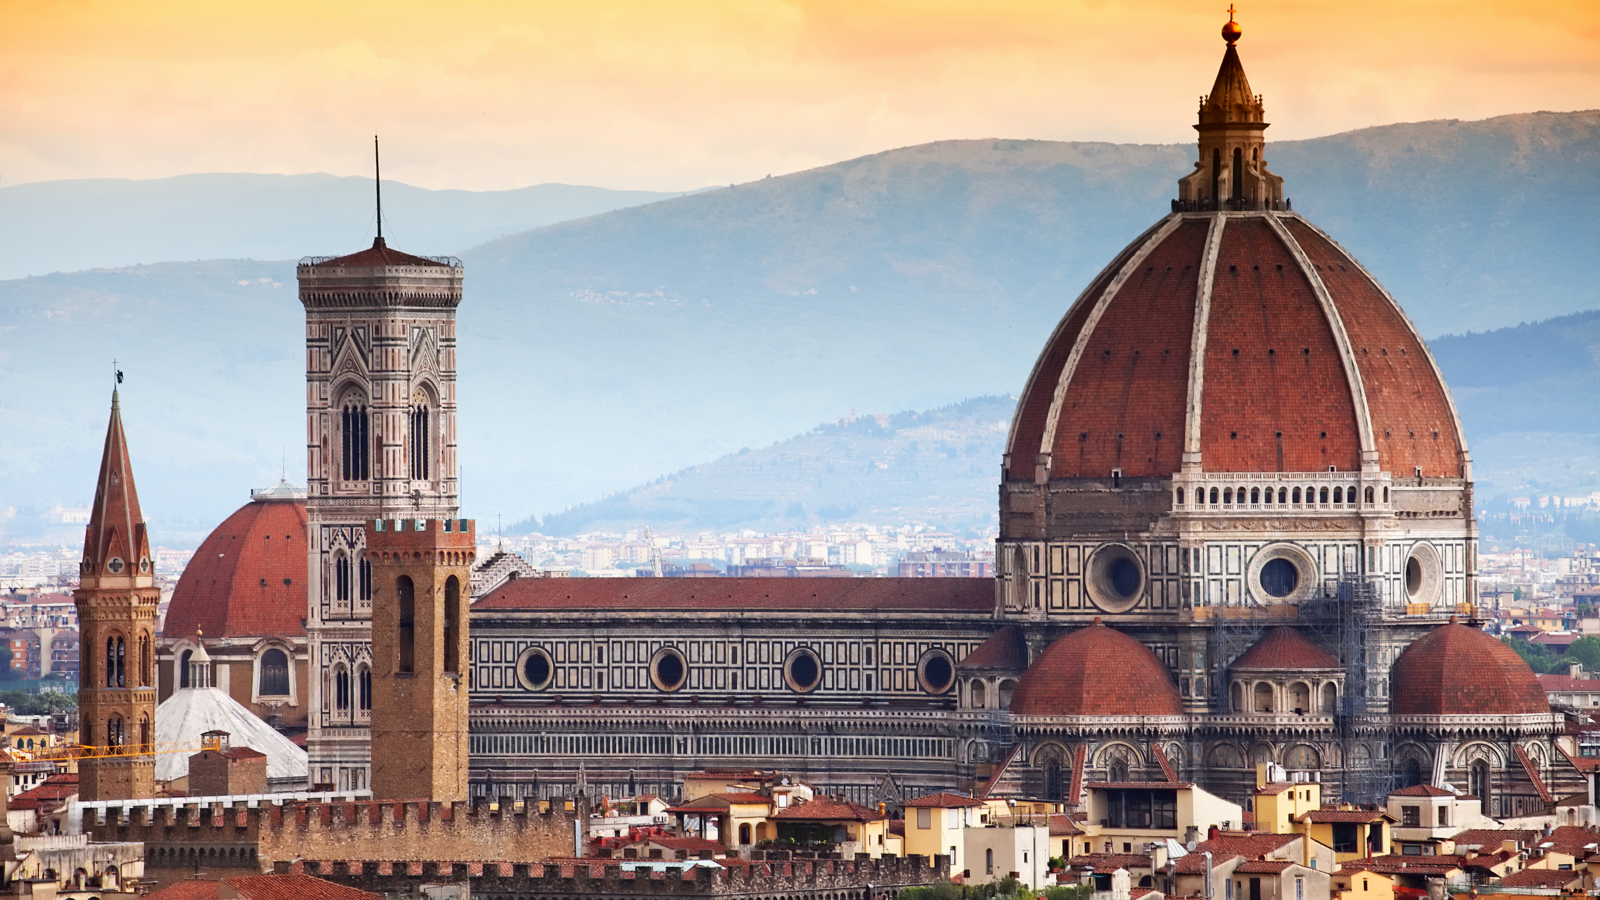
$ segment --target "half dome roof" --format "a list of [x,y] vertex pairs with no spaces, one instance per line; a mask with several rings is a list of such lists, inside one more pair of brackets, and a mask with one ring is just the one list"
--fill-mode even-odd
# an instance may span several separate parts
[[1334,669],[1341,668],[1338,660],[1294,628],[1279,626],[1268,631],[1250,648],[1231,664],[1230,669],[1237,671],[1268,671]]
[[1183,714],[1180,697],[1169,672],[1149,648],[1133,638],[1098,622],[1074,631],[1056,640],[1028,667],[1011,699],[1011,713],[1024,716],[1166,716]]
[[1006,476],[1013,480],[1124,476],[1165,477],[1179,471],[1186,454],[1195,454],[1206,472],[1297,472],[1360,469],[1366,453],[1385,471],[1410,476],[1464,477],[1466,444],[1451,397],[1423,340],[1399,306],[1365,269],[1331,238],[1291,211],[1173,213],[1123,251],[1071,307],[1041,354],[1018,405],[1007,446]]
[[1392,712],[1398,715],[1514,715],[1550,713],[1549,698],[1530,667],[1514,650],[1479,629],[1452,621],[1427,633],[1407,647],[1391,668]]

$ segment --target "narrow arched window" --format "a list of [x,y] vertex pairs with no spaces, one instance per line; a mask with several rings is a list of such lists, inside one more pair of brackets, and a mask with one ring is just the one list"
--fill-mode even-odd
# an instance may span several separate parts
[[1064,800],[1063,779],[1062,766],[1059,760],[1052,758],[1045,763],[1044,779],[1045,799],[1060,802]]
[[345,713],[349,711],[351,702],[351,687],[349,670],[341,663],[335,670],[334,679],[335,710],[340,713]]
[[1342,488],[1336,486],[1333,490],[1333,504],[1340,504],[1343,502],[1342,493]]
[[372,707],[372,679],[370,667],[364,664],[358,667],[357,687],[358,699],[358,710],[363,714],[370,714]]
[[1320,489],[1320,503],[1327,504],[1329,497],[1329,489],[1325,487]]
[[343,478],[348,481],[362,481],[370,478],[370,454],[369,413],[364,404],[352,402],[345,405],[342,411],[341,425]]
[[190,675],[190,664],[193,651],[186,650],[180,655],[178,667],[178,679],[180,688],[188,688],[192,686]]
[[419,405],[412,408],[410,414],[409,443],[410,477],[414,480],[428,480],[430,476],[430,409],[425,405]]
[[372,594],[372,570],[370,561],[363,556],[359,565],[359,578],[358,595],[360,600],[364,602],[370,602]]
[[1209,503],[1214,505],[1219,502],[1218,489],[1216,488],[1210,488]]
[[1250,491],[1250,500],[1251,504],[1259,504],[1261,501],[1259,488],[1252,488]]
[[109,636],[106,640],[105,679],[105,687],[110,688],[117,687],[116,676],[116,639]]
[[1366,487],[1364,494],[1364,499],[1367,504],[1371,504],[1374,503],[1374,489],[1371,487]]
[[415,661],[415,606],[414,585],[409,576],[401,575],[396,582],[398,619],[397,623],[398,655],[396,671],[400,673],[410,673],[414,671]]
[[1274,501],[1274,493],[1273,489],[1269,487],[1264,490],[1263,495],[1263,503],[1271,505]]
[[282,649],[272,648],[263,653],[260,662],[258,693],[263,696],[287,696],[289,692],[289,664],[287,655]]
[[1232,488],[1225,488],[1223,492],[1223,504],[1231,504],[1233,500],[1233,493]]
[[1235,147],[1233,153],[1232,194],[1232,198],[1236,201],[1244,199],[1244,170],[1242,148]]
[[1292,502],[1297,505],[1301,503],[1301,489],[1297,487],[1293,489],[1292,496]]
[[334,597],[336,605],[343,607],[349,605],[351,588],[351,567],[349,558],[342,553],[335,557],[333,578],[334,584]]
[[453,674],[459,671],[459,655],[458,648],[459,628],[462,620],[460,607],[461,601],[460,583],[457,577],[453,575],[446,580],[444,595],[444,618],[443,629],[444,651],[444,672]]
[[1184,489],[1180,487],[1176,489],[1176,505],[1184,505]]
[[151,741],[151,733],[150,720],[148,714],[141,714],[139,725],[139,749],[141,753],[148,753],[152,750]]
[[125,741],[124,728],[124,723],[121,717],[113,715],[107,722],[107,746],[114,748],[119,748],[123,746]]
[[1278,493],[1278,504],[1286,504],[1288,501],[1288,488],[1279,488]]
[[140,686],[146,687],[154,685],[154,674],[152,644],[149,633],[145,633],[140,636],[139,663]]
[[1220,208],[1220,179],[1222,168],[1222,160],[1220,148],[1214,148],[1211,170],[1211,192],[1210,199]]

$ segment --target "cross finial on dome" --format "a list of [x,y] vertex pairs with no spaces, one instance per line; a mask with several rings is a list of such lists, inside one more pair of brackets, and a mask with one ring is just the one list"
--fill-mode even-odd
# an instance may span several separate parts
[[1235,20],[1235,8],[1231,3],[1228,10],[1230,18],[1228,22],[1223,27],[1221,33],[1227,44],[1231,46],[1239,39],[1242,34],[1242,29]]

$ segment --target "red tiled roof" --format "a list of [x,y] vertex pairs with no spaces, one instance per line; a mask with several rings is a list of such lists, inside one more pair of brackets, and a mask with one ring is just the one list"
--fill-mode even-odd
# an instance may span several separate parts
[[1241,671],[1275,670],[1340,669],[1340,663],[1326,651],[1295,629],[1284,625],[1269,630],[1259,641],[1232,663],[1230,668]]
[[1594,853],[1598,848],[1592,845],[1600,844],[1600,834],[1582,827],[1569,825],[1557,827],[1550,834],[1537,842],[1541,845],[1548,842],[1552,845],[1549,849],[1558,853],[1583,858]]
[[1382,818],[1390,818],[1386,812],[1381,810],[1354,810],[1322,809],[1307,812],[1298,817],[1296,821],[1316,823],[1369,823]]
[[610,609],[691,610],[702,609],[773,610],[816,610],[931,611],[943,613],[991,613],[994,605],[993,581],[984,579],[855,578],[813,579],[740,577],[717,579],[518,579],[508,583],[473,605],[474,610]]
[[319,263],[318,266],[374,267],[381,266],[423,266],[438,267],[442,265],[438,262],[389,248],[382,237],[376,238],[372,247]]
[[216,900],[220,882],[205,880],[187,880],[165,887],[146,895],[145,900]]
[[875,821],[885,817],[876,811],[847,800],[839,800],[823,797],[817,797],[810,801],[789,806],[777,811],[771,818],[793,821],[856,821],[860,822]]
[[968,796],[946,792],[937,792],[906,801],[903,805],[910,808],[924,807],[941,808],[976,808],[985,807],[984,803]]
[[1536,676],[1542,688],[1548,692],[1600,692],[1600,679],[1594,678],[1574,678],[1568,675],[1548,674],[1537,674]]
[[1540,835],[1538,831],[1521,829],[1468,829],[1457,834],[1451,839],[1459,847],[1498,848],[1506,841],[1515,841],[1531,846]]
[[1028,667],[1028,654],[1024,632],[1016,625],[1006,625],[995,632],[981,644],[959,661],[958,666],[964,668],[992,668],[1021,671]]
[[668,812],[675,812],[679,811],[696,812],[712,809],[722,809],[732,805],[756,805],[771,806],[771,798],[754,793],[733,792],[735,793],[715,793],[669,808]]
[[[1204,874],[1206,861],[1200,852],[1186,854],[1175,861],[1175,874]],[[1212,850],[1213,857],[1212,862],[1214,868],[1223,864],[1232,859],[1240,858],[1241,855],[1233,852]],[[1146,861],[1146,868],[1150,864]]]
[[1244,860],[1235,867],[1235,874],[1278,874],[1297,863],[1286,860]]
[[728,848],[718,842],[694,836],[656,835],[634,842],[628,846],[636,847],[642,844],[652,843],[667,849],[682,850],[693,853],[697,853],[701,851],[710,851],[720,853],[726,853]]
[[1583,635],[1568,632],[1562,633],[1543,632],[1533,637],[1530,642],[1553,646],[1567,646]]
[[1050,814],[1049,819],[1049,834],[1054,835],[1079,835],[1085,832],[1074,822],[1069,814]]
[[9,809],[52,809],[61,805],[79,792],[79,775],[71,773],[50,775],[44,782],[33,788],[18,794],[9,801]]
[[1427,784],[1419,784],[1392,791],[1389,796],[1405,796],[1452,797],[1458,796],[1453,792]]
[[1167,789],[1192,788],[1194,783],[1184,782],[1126,781],[1128,782],[1093,782],[1086,785],[1090,789]]
[[1147,869],[1151,867],[1151,857],[1139,854],[1123,854],[1093,853],[1070,857],[1067,864],[1073,868],[1088,869],[1103,872],[1113,871],[1118,868],[1129,869]]
[[1394,698],[1393,713],[1400,715],[1507,715],[1549,713],[1549,700],[1532,670],[1511,648],[1478,629],[1453,622],[1435,628],[1411,644],[1394,663],[1391,672]]
[[1208,851],[1233,853],[1249,859],[1264,857],[1301,838],[1299,834],[1279,834],[1252,832],[1220,832],[1215,836],[1197,844],[1195,849],[1200,852]]
[[1170,673],[1146,645],[1097,621],[1092,625],[1076,630],[1054,641],[1028,668],[1013,695],[1010,708],[1015,715],[1030,716],[1162,716],[1182,714],[1181,701]]
[[301,873],[233,877],[223,879],[223,883],[233,890],[241,900],[382,900],[381,895],[341,885]]
[[1537,869],[1529,868],[1502,876],[1500,882],[1503,887],[1538,888],[1557,889],[1564,888],[1575,882],[1581,882],[1584,876],[1582,872],[1570,870]]
[[207,638],[304,635],[307,598],[306,548],[308,539],[306,506],[303,500],[253,500],[238,510],[211,532],[192,557],[175,587],[162,630],[165,637],[194,637],[201,629]]

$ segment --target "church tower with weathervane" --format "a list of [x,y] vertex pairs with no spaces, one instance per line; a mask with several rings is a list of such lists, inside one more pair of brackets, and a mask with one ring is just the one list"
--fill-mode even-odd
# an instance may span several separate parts
[[79,693],[82,743],[105,751],[79,761],[80,797],[86,801],[150,798],[154,795],[154,757],[150,755],[157,693],[154,676],[154,634],[160,595],[155,584],[150,546],[138,499],[120,413],[119,397],[114,389],[109,424],[80,571],[80,584],[75,596],[82,646]]
[[307,257],[297,265],[299,296],[306,313],[308,588],[307,624],[311,679],[308,745],[310,783],[358,791],[371,785],[372,669],[371,630],[374,588],[371,562],[366,557],[367,523],[380,519],[451,519],[457,516],[455,311],[462,298],[463,267],[457,258],[416,256],[389,249],[382,235],[380,201],[378,235],[370,249],[339,257]]

